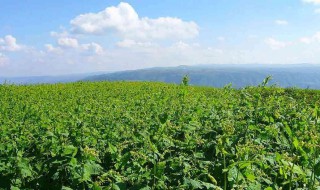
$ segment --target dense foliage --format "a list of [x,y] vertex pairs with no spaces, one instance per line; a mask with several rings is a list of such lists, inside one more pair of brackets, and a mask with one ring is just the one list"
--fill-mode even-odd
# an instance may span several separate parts
[[319,189],[320,183],[320,107],[320,92],[312,90],[286,89],[275,87],[249,87],[239,90],[228,87],[220,89],[156,83],[130,82],[80,82],[68,84],[19,86],[5,84],[0,86],[0,189],[158,189],[281,189]]

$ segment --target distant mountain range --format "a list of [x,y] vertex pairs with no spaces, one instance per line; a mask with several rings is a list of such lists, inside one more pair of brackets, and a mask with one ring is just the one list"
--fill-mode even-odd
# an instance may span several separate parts
[[307,88],[320,89],[320,65],[301,64],[297,65],[253,65],[214,65],[192,66],[183,66],[164,68],[154,68],[130,71],[126,71],[106,74],[91,76],[84,79],[90,81],[100,81],[104,80],[113,81],[119,80],[140,81],[160,81],[170,83],[180,83],[184,75],[188,75],[190,79],[190,84],[193,85],[205,86],[222,87],[231,83],[233,87],[239,88],[251,85],[259,85],[267,76],[271,75],[273,79],[269,84],[276,84],[283,87],[292,87]]
[[120,80],[137,81],[157,81],[180,84],[183,76],[188,75],[190,79],[190,84],[193,85],[205,86],[222,87],[231,83],[233,87],[239,88],[251,85],[255,86],[261,83],[267,76],[271,75],[273,79],[269,84],[276,84],[282,87],[294,87],[305,88],[320,89],[320,65],[305,64],[285,65],[273,65],[249,64],[245,65],[233,64],[224,65],[219,65],[182,66],[174,67],[161,67],[128,71],[124,71],[111,73],[96,73],[72,75],[56,76],[24,77],[8,78],[0,77],[0,82],[2,83],[6,80],[10,83],[24,84],[45,83],[71,82],[80,81],[116,81]]
[[0,76],[0,84],[2,83],[6,83],[13,84],[11,83],[18,84],[32,84],[47,83],[51,84],[55,83],[59,83],[76,82],[84,79],[90,76],[93,76],[102,74],[106,74],[108,72],[97,72],[93,73],[73,74],[67,75],[47,76],[36,76],[16,77],[4,77]]

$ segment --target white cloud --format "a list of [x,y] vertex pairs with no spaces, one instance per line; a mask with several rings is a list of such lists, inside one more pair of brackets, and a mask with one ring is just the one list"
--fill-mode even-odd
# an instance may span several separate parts
[[45,49],[46,47],[47,52],[52,53],[62,53],[62,49],[59,47],[55,47],[51,44],[45,44]]
[[0,50],[9,51],[18,51],[22,49],[22,46],[17,44],[16,39],[17,38],[15,38],[11,35],[7,35],[3,38],[0,38]]
[[46,46],[47,51],[51,52],[55,50],[54,46],[51,44],[45,44],[45,48]]
[[[149,67],[206,64],[245,63],[273,63],[297,63],[297,60],[303,62],[320,60],[320,42],[320,32],[291,42],[278,40],[271,37],[265,39],[255,35],[243,36],[246,40],[245,42],[235,42],[224,46],[224,42],[229,40],[223,36],[215,36],[216,46],[209,47],[203,46],[190,39],[196,37],[200,31],[196,23],[182,20],[178,18],[166,17],[155,18],[139,17],[135,10],[127,3],[121,3],[115,7],[109,7],[100,12],[80,15],[71,20],[71,29],[66,30],[62,28],[59,32],[50,32],[51,36],[56,39],[55,43],[45,45],[42,50],[33,49],[29,51],[10,52],[7,56],[0,53],[0,74],[12,73],[16,75],[25,75],[25,73],[32,75],[61,74],[101,71],[116,71],[130,69],[139,69]],[[0,38],[0,52],[7,53],[3,50],[16,50],[26,47],[17,43],[16,38],[12,37]],[[272,24],[287,25],[289,21],[278,19]],[[102,44],[107,41],[116,44]],[[304,45],[300,43],[306,43],[311,45]],[[304,56],[303,51],[307,52]],[[282,51],[273,51],[278,49]]]
[[280,25],[288,25],[288,21],[284,20],[275,20],[275,24]]
[[312,42],[312,41],[313,40],[307,37],[302,37],[302,39],[301,37],[299,41],[302,43],[309,44]]
[[112,6],[107,8],[103,11],[96,13],[89,13],[80,15],[75,18],[70,22],[72,26],[72,32],[78,33],[100,35],[115,33],[121,36],[126,39],[138,39],[142,40],[161,39],[183,39],[192,38],[198,35],[199,31],[197,24],[194,22],[186,22],[178,18],[168,17],[162,17],[154,19],[149,18],[145,17],[140,18],[137,13],[131,5],[127,3],[121,3],[116,7]]
[[125,39],[125,40],[118,42],[117,41],[117,46],[120,47],[122,47],[127,48],[132,47],[137,45],[136,41],[132,40]]
[[134,40],[129,39],[125,39],[125,40],[119,42],[118,41],[116,45],[119,47],[124,48],[131,48],[138,47],[145,48],[156,47],[157,45],[157,44],[150,42],[138,42]]
[[320,32],[316,32],[312,37],[312,39],[318,42],[320,42]]
[[270,48],[275,50],[283,48],[289,45],[289,43],[284,42],[276,40],[277,39],[271,38],[265,39],[265,44],[267,44]]
[[301,0],[306,3],[311,3],[316,5],[320,4],[320,0]]
[[79,47],[79,45],[78,40],[74,38],[64,37],[63,38],[59,38],[58,40],[58,44],[63,47],[75,48]]
[[180,41],[176,43],[174,43],[171,47],[171,48],[176,49],[183,50],[192,48],[192,46],[191,45],[181,41]]
[[77,48],[65,48],[58,45],[60,44],[47,44],[44,51],[33,49],[28,52],[24,51],[20,51],[10,55],[10,64],[5,64],[5,59],[0,57],[1,66],[0,75],[51,75],[77,73],[86,73],[98,71],[114,71],[134,69],[139,69],[148,67],[188,65],[204,64],[245,63],[285,63],[314,62],[320,59],[320,49],[314,47],[320,47],[320,44],[315,43],[311,45],[298,47],[299,43],[280,42],[272,38],[269,38],[265,40],[274,49],[286,47],[280,51],[274,51],[271,49],[266,49],[264,44],[257,44],[253,49],[249,43],[247,47],[224,47],[214,46],[208,47],[190,42],[180,41],[173,43],[156,44],[145,42],[129,40],[124,40],[117,43],[118,47],[113,47],[107,50],[107,51],[97,43],[81,43],[79,38]]
[[81,45],[81,49],[85,50],[86,51],[90,51],[96,54],[102,54],[104,51],[103,47],[100,45],[96,43],[93,42],[88,44],[83,44]]
[[213,52],[218,54],[222,54],[225,52],[221,49],[209,47],[206,49],[210,52]]
[[94,42],[88,43],[80,44],[76,38],[64,37],[62,37],[57,40],[57,47],[51,44],[46,44],[45,46],[46,50],[48,53],[52,53],[61,54],[66,51],[78,51],[78,53],[84,52],[89,53],[91,52],[93,54],[100,54],[104,52],[104,51],[103,47],[99,44]]
[[225,37],[221,36],[217,37],[217,40],[223,42],[221,41],[225,41]]
[[51,31],[50,34],[52,37],[60,38],[64,37],[68,37],[69,35],[69,34],[63,27],[62,29],[63,31],[59,33],[60,32]]
[[315,9],[314,12],[316,14],[320,14],[320,9]]
[[304,37],[300,38],[299,42],[300,41],[302,43],[309,44],[315,42],[320,42],[320,32],[316,32],[313,36],[309,37]]

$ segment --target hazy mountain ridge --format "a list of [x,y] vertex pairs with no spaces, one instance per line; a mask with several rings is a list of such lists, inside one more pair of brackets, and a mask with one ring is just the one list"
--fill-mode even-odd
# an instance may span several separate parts
[[40,84],[47,83],[51,84],[56,83],[60,83],[75,82],[83,79],[87,77],[92,76],[103,74],[105,74],[108,72],[96,72],[92,73],[88,73],[72,74],[66,75],[46,76],[34,76],[14,77],[6,77],[0,76],[0,84],[5,82],[11,84],[11,83],[18,84]]
[[185,66],[162,68],[154,68],[129,71],[125,71],[107,74],[92,76],[86,78],[83,80],[94,81],[99,81],[103,80],[114,81],[121,80],[144,81],[160,81],[170,83],[180,83],[183,76],[188,74],[190,78],[190,84],[193,85],[207,86],[222,87],[230,83],[235,87],[243,87],[251,85],[259,85],[268,75],[272,75],[273,81],[272,79],[271,84],[276,84],[283,87],[290,87],[309,88],[320,89],[320,65],[300,64],[298,65],[219,65]]
[[272,75],[272,80],[269,84],[276,84],[282,87],[294,87],[305,88],[320,89],[320,65],[305,64],[287,65],[283,65],[243,64],[221,64],[219,65],[208,65],[188,66],[166,67],[159,67],[110,73],[103,72],[53,76],[16,77],[0,77],[0,82],[3,83],[7,81],[8,83],[23,84],[52,83],[62,83],[80,81],[101,81],[105,80],[112,81],[126,80],[133,81],[158,81],[179,84],[183,76],[187,74],[190,78],[190,84],[193,85],[205,86],[222,87],[228,84],[232,83],[232,86],[239,88],[251,85],[255,86],[261,83],[268,75]]

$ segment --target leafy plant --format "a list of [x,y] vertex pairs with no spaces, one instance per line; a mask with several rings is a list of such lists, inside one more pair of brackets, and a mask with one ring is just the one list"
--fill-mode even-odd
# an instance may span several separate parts
[[286,89],[268,85],[269,77],[260,86],[235,89],[230,86],[220,89],[188,86],[189,79],[186,75],[182,81],[182,85],[171,85],[162,83],[140,82],[82,82],[66,84],[17,86],[8,84],[0,85],[0,189],[176,189],[318,189],[320,185],[320,131],[319,114],[320,92],[316,90]]

